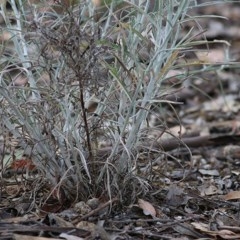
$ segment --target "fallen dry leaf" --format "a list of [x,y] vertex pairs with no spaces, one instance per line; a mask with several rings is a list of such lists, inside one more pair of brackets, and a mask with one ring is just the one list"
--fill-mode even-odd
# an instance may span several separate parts
[[199,51],[195,52],[196,55],[198,59],[202,62],[206,64],[213,63],[221,63],[225,61],[225,54],[223,50],[224,49],[212,49],[214,50],[204,51]]
[[214,169],[213,170],[205,169],[199,169],[198,171],[203,175],[215,176],[219,176],[220,175],[218,170]]
[[[48,240],[51,238],[34,236],[25,235],[17,234],[12,235],[15,237],[12,239],[19,240]],[[63,238],[52,238],[50,239],[53,240],[60,240]]]
[[138,202],[139,207],[142,209],[144,214],[147,215],[151,215],[153,218],[156,217],[156,211],[152,204],[147,201],[143,200],[144,199],[139,199]]
[[22,170],[28,170],[32,171],[36,169],[36,167],[32,161],[31,159],[27,159],[21,158],[23,159],[18,159],[12,162],[10,166],[11,169],[16,170],[16,171],[21,169]]
[[195,228],[206,234],[208,234],[214,237],[219,236],[223,239],[239,239],[240,235],[240,234],[237,234],[232,231],[224,229],[223,230],[213,231],[209,230],[209,225],[204,223],[196,222],[192,222],[194,223],[191,223]]
[[224,239],[238,239],[240,238],[240,234],[237,234],[229,230],[219,230],[221,231],[217,231],[217,235]]
[[174,184],[169,187],[169,190],[166,197],[167,202],[169,205],[177,207],[183,205],[187,203],[189,198],[188,197],[184,192],[184,190],[180,187]]
[[62,238],[66,239],[67,240],[84,240],[84,238],[79,237],[65,233],[61,233],[59,236]]
[[223,196],[224,201],[225,200],[229,200],[240,199],[240,191],[233,191],[231,192],[230,192],[227,194]]
[[222,193],[221,189],[220,189],[213,184],[207,183],[204,184],[198,187],[198,189],[200,193],[200,194],[202,197],[205,196],[210,196],[216,194],[222,194]]
[[76,226],[78,228],[84,229],[90,231],[91,233],[92,239],[94,239],[98,236],[100,236],[101,239],[105,240],[109,240],[111,239],[109,235],[102,226],[98,225],[95,224],[87,221],[83,221],[79,222]]

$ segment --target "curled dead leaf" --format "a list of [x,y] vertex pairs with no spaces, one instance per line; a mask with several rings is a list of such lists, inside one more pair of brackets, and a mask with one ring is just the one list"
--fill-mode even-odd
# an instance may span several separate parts
[[138,202],[139,207],[142,209],[144,214],[147,215],[151,215],[153,218],[156,217],[156,211],[152,204],[147,201],[143,200],[144,199],[139,199]]

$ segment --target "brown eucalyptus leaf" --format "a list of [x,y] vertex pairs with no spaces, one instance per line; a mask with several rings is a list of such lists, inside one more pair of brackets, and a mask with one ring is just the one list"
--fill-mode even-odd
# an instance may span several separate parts
[[231,200],[240,199],[240,191],[234,191],[230,192],[227,194],[223,196],[224,200],[228,200],[226,201]]
[[156,211],[152,204],[149,202],[142,199],[139,199],[138,202],[139,207],[142,209],[144,214],[147,215],[151,215],[153,218],[156,217]]

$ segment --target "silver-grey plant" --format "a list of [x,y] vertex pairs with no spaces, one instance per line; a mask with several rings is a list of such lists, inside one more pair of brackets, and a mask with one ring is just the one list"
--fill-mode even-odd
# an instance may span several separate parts
[[[190,37],[191,29],[185,37],[181,35],[183,23],[189,19],[188,10],[199,5],[193,0],[158,0],[108,1],[108,6],[103,3],[102,11],[90,1],[81,1],[73,6],[60,5],[57,12],[54,5],[49,6],[48,1],[40,6],[19,1],[10,0],[11,12],[7,11],[6,6],[2,5],[1,12],[6,25],[5,29],[11,36],[8,41],[12,43],[11,58],[5,56],[4,49],[8,43],[2,48],[0,80],[1,128],[10,132],[18,141],[19,146],[32,158],[34,163],[55,189],[62,189],[71,196],[85,198],[105,192],[110,196],[119,194],[123,197],[130,191],[133,199],[139,194],[148,191],[149,183],[137,174],[139,148],[150,144],[144,136],[150,111],[153,105],[164,102],[160,97],[164,89],[162,85],[167,78],[167,74],[174,66],[180,52],[191,46]],[[27,84],[17,85],[15,80],[21,77],[27,79]],[[178,77],[185,78],[187,71]]]

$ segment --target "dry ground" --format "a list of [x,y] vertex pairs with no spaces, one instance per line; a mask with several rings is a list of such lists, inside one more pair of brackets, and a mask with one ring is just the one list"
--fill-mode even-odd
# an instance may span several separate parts
[[[102,199],[91,199],[87,202],[80,202],[74,205],[62,206],[57,199],[52,197],[43,204],[43,209],[36,209],[32,204],[39,203],[39,199],[32,201],[35,197],[31,188],[38,178],[34,175],[27,180],[15,172],[17,167],[11,166],[8,173],[2,177],[0,219],[0,239],[70,239],[176,239],[180,240],[197,239],[240,239],[240,133],[240,94],[240,66],[238,62],[240,57],[240,3],[231,4],[215,5],[196,10],[197,14],[222,15],[227,20],[214,18],[199,20],[207,39],[213,41],[209,46],[209,51],[205,45],[194,53],[184,53],[179,61],[192,63],[188,69],[208,67],[209,63],[213,63],[217,66],[222,66],[222,70],[207,72],[193,78],[189,76],[184,82],[179,85],[176,75],[181,69],[169,73],[169,83],[176,83],[175,94],[167,96],[168,100],[175,101],[183,104],[174,105],[175,112],[167,105],[161,116],[167,124],[171,133],[181,138],[182,144],[171,139],[165,139],[163,135],[161,144],[166,153],[158,154],[152,154],[150,164],[149,157],[143,156],[141,165],[140,174],[144,178],[144,171],[150,167],[152,172],[149,182],[152,190],[143,198],[136,199],[135,205],[121,208],[116,198],[109,201]],[[42,197],[46,196],[43,189]],[[158,127],[158,122],[153,123]]]

